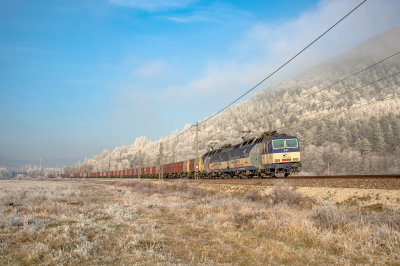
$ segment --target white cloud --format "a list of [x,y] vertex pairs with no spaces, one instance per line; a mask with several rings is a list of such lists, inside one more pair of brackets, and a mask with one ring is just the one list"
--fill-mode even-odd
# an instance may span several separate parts
[[[317,9],[303,13],[300,17],[278,24],[269,24],[259,23],[253,26],[242,40],[235,45],[236,51],[248,55],[252,55],[257,54],[259,58],[267,59],[270,62],[283,62],[283,59],[288,59],[293,56],[299,51],[316,38],[361,2],[358,0],[340,0],[330,1],[324,0],[318,3]],[[339,53],[349,50],[358,44],[376,35],[385,31],[389,28],[400,23],[400,18],[397,11],[400,10],[400,1],[384,0],[371,0],[366,2],[356,10],[307,50],[307,58],[302,58],[302,64],[310,65],[322,60],[336,55]]]
[[223,21],[225,22],[235,20],[239,20],[243,21],[253,16],[249,13],[237,8],[233,5],[221,2],[213,2],[211,5],[203,7],[197,8],[193,13],[189,14],[170,16],[162,17],[172,21],[185,23],[189,22],[208,21]]
[[[230,61],[209,62],[200,76],[185,84],[165,83],[161,90],[146,89],[146,85],[151,88],[151,82],[140,84],[140,99],[148,100],[148,104],[163,106],[181,111],[191,112],[198,118],[197,110],[207,111],[209,115],[225,106],[258,83],[307,45],[361,2],[357,0],[345,0],[327,1],[323,0],[318,4],[317,8],[304,13],[295,19],[276,24],[257,23],[250,28],[245,36],[231,46],[231,57]],[[263,88],[272,83],[285,78],[331,57],[351,49],[358,44],[400,23],[400,18],[397,13],[400,8],[400,2],[389,0],[370,0],[352,14],[295,60],[286,66],[269,80],[258,87],[253,92]],[[162,73],[160,65],[154,62],[136,69],[135,73],[143,78]],[[168,69],[172,74],[176,69]]]
[[145,10],[151,12],[157,11],[164,10],[176,9],[185,8],[190,4],[196,0],[109,0],[110,3],[123,6]]

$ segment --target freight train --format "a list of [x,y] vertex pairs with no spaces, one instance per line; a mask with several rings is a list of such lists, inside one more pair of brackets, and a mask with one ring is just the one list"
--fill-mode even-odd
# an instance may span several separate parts
[[[197,173],[199,178],[231,178],[236,177],[240,178],[247,177],[247,178],[258,177],[264,178],[269,177],[286,177],[290,175],[297,175],[301,170],[301,157],[299,141],[297,137],[284,134],[279,134],[275,131],[264,132],[264,133],[257,137],[242,142],[235,145],[227,144],[217,149],[208,152],[198,159],[198,171]],[[194,178],[195,174],[195,159],[156,166],[116,171],[97,172],[85,173],[59,174],[48,175],[48,177],[92,178],[134,178],[140,176],[143,178],[158,178],[161,170],[164,178]]]

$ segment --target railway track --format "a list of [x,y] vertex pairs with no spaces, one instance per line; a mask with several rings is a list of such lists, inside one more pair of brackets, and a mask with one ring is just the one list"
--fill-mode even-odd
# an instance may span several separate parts
[[[243,179],[236,178],[218,179],[199,179],[197,183],[200,184],[217,184],[238,185],[261,186],[271,186],[278,180],[283,180],[292,186],[299,187],[320,187],[343,188],[373,189],[398,190],[400,189],[400,175],[363,175],[353,176],[347,175],[349,176],[301,176],[281,178],[263,179],[259,178]],[[164,179],[165,182],[178,182],[182,179]],[[197,182],[193,179],[187,179],[187,182],[192,183]],[[142,179],[145,180],[156,180],[154,179]]]

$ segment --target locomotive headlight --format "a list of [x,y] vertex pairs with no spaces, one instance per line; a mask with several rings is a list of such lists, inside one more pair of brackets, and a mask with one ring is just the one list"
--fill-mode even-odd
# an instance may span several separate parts
[[275,159],[274,161],[275,163],[279,163],[280,161],[280,159]]
[[293,158],[293,161],[299,161],[299,158]]

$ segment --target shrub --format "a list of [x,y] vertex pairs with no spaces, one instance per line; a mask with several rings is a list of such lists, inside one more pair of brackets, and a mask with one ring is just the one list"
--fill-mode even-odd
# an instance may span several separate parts
[[163,193],[167,190],[168,186],[166,183],[160,183],[162,184],[158,185],[158,193]]
[[246,199],[253,201],[259,201],[263,199],[263,197],[258,189],[254,188],[253,188],[244,195],[243,198]]
[[269,196],[269,199],[272,204],[277,204],[284,203],[290,205],[294,204],[298,204],[302,201],[303,197],[303,196],[300,192],[296,191],[290,189],[289,184],[284,182],[285,181],[281,180],[274,183],[271,193]]
[[189,187],[186,180],[180,179],[182,180],[179,180],[176,184],[175,182],[172,186],[171,184],[171,189],[175,191],[177,191],[186,192],[189,188]]
[[344,227],[350,220],[347,211],[343,209],[340,209],[336,206],[329,202],[324,202],[322,206],[313,206],[312,211],[311,218],[316,222],[317,227],[325,229],[336,229]]

